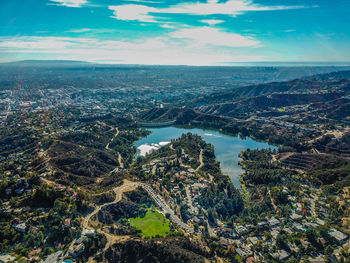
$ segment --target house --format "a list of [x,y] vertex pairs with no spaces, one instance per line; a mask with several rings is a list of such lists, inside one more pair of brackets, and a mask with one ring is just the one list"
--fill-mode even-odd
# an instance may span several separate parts
[[224,247],[225,248],[226,248],[231,245],[232,245],[232,244],[231,240],[227,239],[228,238],[223,238],[221,237],[219,241],[220,245]]
[[236,229],[236,231],[238,234],[242,234],[249,231],[248,230],[246,227],[242,226],[238,226]]
[[71,219],[70,218],[66,218],[65,220],[65,224],[64,222],[65,226],[70,226],[71,222]]
[[49,255],[44,261],[44,263],[55,263],[59,262],[60,258],[61,260],[62,255],[62,251],[58,251],[54,253]]
[[290,250],[296,253],[299,253],[300,251],[300,250],[296,245],[291,243],[292,242],[288,242],[288,244],[287,244]]
[[245,226],[249,231],[253,229],[254,227],[254,225],[248,224],[250,225],[245,225]]
[[259,242],[258,241],[262,240],[262,237],[258,236],[254,236],[256,237],[248,237],[247,239],[251,244],[255,245]]
[[203,219],[202,218],[194,217],[192,220],[193,223],[195,223],[199,224],[203,222]]
[[0,263],[7,263],[7,262],[15,260],[15,257],[12,256],[8,254],[0,254]]
[[64,191],[66,188],[66,187],[60,184],[56,184],[56,189],[60,191]]
[[278,235],[280,232],[281,231],[277,229],[273,229],[270,233],[273,238],[276,239]]
[[19,224],[14,224],[13,226],[15,230],[19,232],[24,233],[26,232],[26,225],[25,223],[21,223]]
[[38,254],[43,250],[40,248],[36,248],[38,249],[35,249],[29,252],[28,255],[30,257],[34,256],[34,255]]
[[319,225],[324,225],[325,223],[325,221],[319,218],[318,217],[315,221],[316,224]]
[[297,223],[294,223],[293,226],[293,228],[295,231],[302,232],[306,231],[305,227],[301,224]]
[[302,216],[296,213],[292,213],[289,217],[293,220],[296,220],[294,221],[302,219]]
[[251,255],[252,254],[250,250],[242,249],[243,248],[238,248],[237,247],[236,252],[240,257],[246,257]]
[[279,250],[274,253],[269,254],[276,260],[285,261],[290,258],[290,254],[287,251],[283,250]]
[[231,228],[224,227],[220,227],[222,228],[219,228],[218,233],[224,236],[229,236],[231,234],[232,230]]
[[319,210],[319,212],[318,212],[320,217],[325,218],[329,217],[329,212],[323,207],[322,206]]
[[74,245],[78,245],[82,243],[87,237],[85,235],[81,235],[77,240],[76,238]]
[[310,246],[310,242],[305,239],[301,239],[300,241],[302,245],[304,248],[308,248]]
[[69,251],[69,255],[75,258],[79,256],[85,249],[85,245],[82,243],[78,244],[78,245],[73,247],[72,250]]
[[279,220],[275,218],[270,218],[272,219],[268,220],[268,222],[271,227],[275,227],[280,224],[280,221]]
[[93,229],[84,229],[82,232],[82,236],[78,239],[80,239],[84,240],[85,238],[85,236],[94,236],[95,234],[95,230]]
[[282,229],[284,230],[284,231],[289,234],[293,234],[295,232],[290,228],[286,227]]
[[264,221],[260,222],[256,225],[259,227],[264,227],[268,226],[269,223],[267,221]]
[[333,228],[333,229],[330,230],[329,235],[331,236],[339,242],[344,242],[348,237],[347,235]]
[[328,262],[322,254],[321,256],[315,257],[317,258],[310,257],[308,258],[308,262],[313,263],[324,263]]
[[315,228],[319,225],[318,224],[311,222],[305,222],[304,225],[309,228]]

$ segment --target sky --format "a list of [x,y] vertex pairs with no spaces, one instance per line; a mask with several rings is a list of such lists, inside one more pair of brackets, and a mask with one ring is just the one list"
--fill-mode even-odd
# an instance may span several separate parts
[[350,62],[350,0],[206,0],[190,1],[168,0],[0,0],[0,62],[24,60],[76,60],[103,63],[178,65],[228,65],[238,62]]

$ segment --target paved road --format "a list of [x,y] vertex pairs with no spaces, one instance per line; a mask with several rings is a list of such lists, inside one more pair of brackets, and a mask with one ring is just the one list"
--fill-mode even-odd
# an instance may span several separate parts
[[188,201],[187,203],[190,208],[192,214],[198,214],[198,210],[197,208],[193,206],[192,198],[191,194],[190,187],[188,184],[185,188],[186,193]]

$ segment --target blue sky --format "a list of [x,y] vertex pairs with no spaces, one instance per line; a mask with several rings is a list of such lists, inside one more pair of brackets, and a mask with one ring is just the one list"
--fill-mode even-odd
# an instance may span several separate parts
[[226,65],[237,62],[272,61],[285,62],[304,61],[311,62],[339,62],[350,61],[350,0],[217,0],[189,1],[167,0],[0,0],[0,61],[11,61],[29,59],[63,59],[110,63],[146,64]]

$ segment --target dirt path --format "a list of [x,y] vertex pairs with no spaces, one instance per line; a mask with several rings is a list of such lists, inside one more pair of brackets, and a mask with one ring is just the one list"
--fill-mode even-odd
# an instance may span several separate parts
[[271,194],[271,190],[269,190],[268,193],[269,197],[270,195],[271,203],[275,211],[277,210],[277,205],[276,207],[275,202]]
[[49,180],[45,178],[42,178],[41,176],[41,180],[45,183],[51,186],[56,186],[57,183],[53,181]]
[[119,134],[119,129],[117,128],[115,128],[116,132],[115,134],[107,144],[105,147],[106,150],[110,150],[109,149],[110,142],[111,144],[114,140]]
[[[119,134],[119,129],[117,128],[115,128],[116,132],[115,134],[107,144],[105,147],[106,150],[109,150],[110,149],[109,146]],[[118,161],[120,168],[124,168],[124,165],[121,154],[118,151],[117,153],[118,157]]]
[[199,159],[200,165],[197,167],[195,171],[197,171],[203,167],[204,166],[203,157],[203,149],[200,150]]
[[121,200],[122,196],[123,193],[125,192],[134,190],[139,185],[135,183],[126,183],[128,184],[124,184],[121,186],[115,187],[113,190],[115,194],[115,200],[111,202],[105,203],[96,207],[93,211],[84,218],[83,225],[83,230],[85,229],[89,229],[89,222],[91,218],[95,215],[103,208],[107,206],[112,205],[119,202]]
[[[90,213],[84,217],[82,225],[82,235],[88,230],[94,228],[89,226],[89,223],[92,217],[98,214],[98,213],[104,207],[118,203],[122,198],[122,194],[125,192],[134,190],[138,187],[142,187],[156,203],[160,208],[164,214],[170,214],[170,220],[174,223],[182,228],[189,233],[193,233],[193,229],[186,224],[176,216],[174,212],[158,193],[150,186],[146,184],[138,182],[132,182],[125,179],[123,185],[115,187],[111,190],[115,193],[115,198],[113,201],[105,203],[104,204],[95,206],[94,210]],[[125,236],[118,236],[107,233],[101,229],[97,229],[97,233],[98,232],[106,236],[107,242],[104,251],[106,251],[114,242],[119,241],[125,240],[129,237]],[[45,178],[41,178],[44,182],[50,185],[55,185],[56,183]],[[72,241],[71,246],[74,244],[75,240]],[[88,262],[92,262],[90,258]]]
[[280,161],[281,162],[290,157],[295,154],[293,153],[295,152],[288,152],[280,154],[278,161]]
[[334,130],[328,130],[326,131],[321,135],[320,136],[313,139],[309,140],[309,144],[311,144],[321,139],[327,135],[332,135],[337,139],[341,138],[345,133],[349,131],[350,130],[346,128],[344,131]]
[[123,168],[124,168],[124,163],[123,163],[121,154],[118,152],[118,162],[120,167]]
[[[180,166],[186,169],[188,169],[193,168],[189,165],[187,165],[183,164],[182,159],[183,158],[178,158]],[[182,155],[185,155],[185,152],[183,148],[180,150],[182,151]]]

